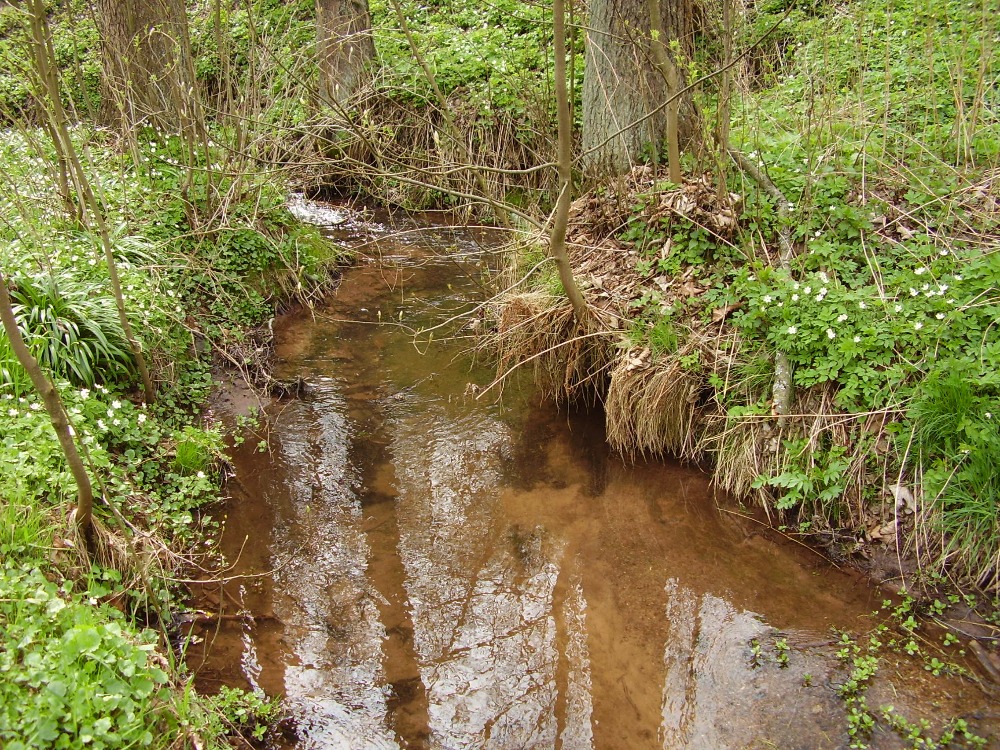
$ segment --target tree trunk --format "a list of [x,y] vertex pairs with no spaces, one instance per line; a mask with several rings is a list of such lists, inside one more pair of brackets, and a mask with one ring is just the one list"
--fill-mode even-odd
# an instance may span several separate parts
[[[652,148],[657,155],[667,128],[667,110],[661,106],[668,98],[668,85],[654,59],[652,46],[653,36],[648,0],[591,0],[590,5],[582,98],[584,166],[588,171],[617,174],[625,172]],[[660,0],[662,41],[667,48],[676,39],[683,57],[691,53],[695,11],[694,0]],[[683,97],[679,107],[678,133],[681,144],[695,134],[695,116],[690,97]]]
[[375,56],[375,50],[367,0],[317,0],[316,8],[321,97],[325,104],[343,109],[359,90],[364,80],[365,69]]
[[95,0],[97,24],[101,35],[105,91],[105,116],[128,132],[145,124],[167,132],[176,133],[185,130],[195,118],[194,102],[195,98],[185,4],[182,0]]
[[0,270],[0,321],[16,357],[29,376],[44,404],[77,487],[77,506],[74,514],[76,523],[85,536],[90,534],[92,517],[93,491],[89,476],[76,446],[66,413],[60,397],[51,381],[47,378],[37,360],[30,352],[22,337],[15,318],[6,278]]

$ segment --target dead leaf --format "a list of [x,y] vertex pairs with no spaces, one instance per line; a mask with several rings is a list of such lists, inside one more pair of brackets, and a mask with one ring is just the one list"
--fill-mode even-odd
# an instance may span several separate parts
[[713,310],[711,318],[713,323],[718,323],[726,319],[729,314],[743,306],[743,302],[737,302],[726,306]]
[[897,512],[902,509],[910,513],[915,513],[917,509],[915,497],[910,489],[902,485],[896,484],[888,485],[888,490],[894,499]]
[[686,297],[698,296],[707,291],[696,283],[688,280],[680,287],[679,294]]

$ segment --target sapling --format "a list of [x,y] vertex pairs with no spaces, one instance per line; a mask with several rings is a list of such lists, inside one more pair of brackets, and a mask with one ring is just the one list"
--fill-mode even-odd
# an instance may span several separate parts
[[77,488],[77,505],[74,515],[77,526],[86,537],[90,535],[92,524],[93,489],[90,479],[76,445],[66,411],[58,392],[26,345],[19,329],[11,301],[6,275],[0,269],[0,318],[11,347],[18,361],[27,373],[40,397],[49,416]]

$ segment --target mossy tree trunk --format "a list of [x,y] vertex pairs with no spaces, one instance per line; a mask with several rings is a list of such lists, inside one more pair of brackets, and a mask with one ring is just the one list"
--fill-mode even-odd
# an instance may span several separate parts
[[[652,148],[655,155],[667,133],[668,111],[662,105],[669,97],[665,72],[671,68],[676,77],[674,87],[683,85],[676,58],[666,55],[674,40],[681,56],[690,55],[696,9],[693,0],[590,0],[582,98],[584,167],[591,173],[618,174],[625,172]],[[690,97],[682,97],[677,104],[677,141],[682,144],[696,133],[696,115]],[[659,23],[651,23],[651,6],[660,10]]]
[[376,55],[367,0],[316,0],[318,61],[320,74],[320,95],[325,104],[343,109],[348,101],[355,96],[363,84],[367,68]]

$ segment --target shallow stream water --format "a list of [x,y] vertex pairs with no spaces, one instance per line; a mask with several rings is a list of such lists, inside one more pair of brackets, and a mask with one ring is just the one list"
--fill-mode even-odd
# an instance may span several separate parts
[[[471,364],[468,338],[413,336],[478,300],[489,237],[473,232],[398,223],[399,235],[378,224],[338,229],[340,240],[364,244],[365,259],[321,306],[284,317],[275,326],[280,377],[305,379],[304,396],[264,403],[267,452],[258,452],[255,438],[233,449],[234,478],[222,546],[232,566],[228,583],[204,585],[201,597],[229,615],[198,624],[188,655],[205,690],[235,684],[286,697],[296,729],[288,744],[300,748],[564,749],[725,748],[848,748],[846,709],[835,688],[846,679],[832,627],[864,634],[883,596],[860,578],[832,566],[818,554],[772,534],[711,492],[709,476],[671,462],[626,462],[605,448],[600,415],[568,414],[538,400],[524,381],[475,399],[494,374]],[[965,716],[984,732],[996,729],[996,709],[972,683],[931,677],[917,660],[888,659],[869,694],[870,707],[890,703],[913,720]],[[232,393],[215,407],[230,420],[246,405]],[[880,730],[869,741],[874,748],[904,747],[894,735]]]

